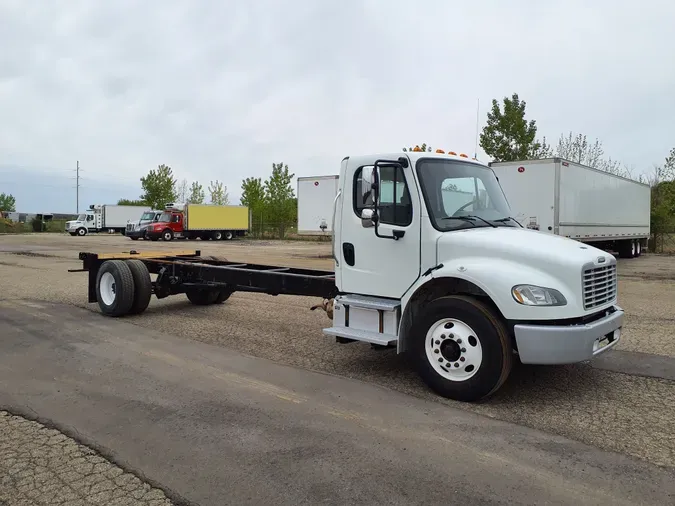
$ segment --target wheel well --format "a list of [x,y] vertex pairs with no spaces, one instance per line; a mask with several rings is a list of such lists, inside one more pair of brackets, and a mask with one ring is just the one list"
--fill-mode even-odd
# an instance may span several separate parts
[[465,295],[473,297],[479,300],[490,307],[495,313],[499,317],[503,319],[503,315],[494,302],[485,291],[475,284],[463,279],[448,277],[436,278],[422,285],[413,295],[406,306],[400,322],[398,345],[398,352],[401,353],[407,349],[407,341],[413,322],[420,312],[420,309],[433,300],[443,296],[452,295]]

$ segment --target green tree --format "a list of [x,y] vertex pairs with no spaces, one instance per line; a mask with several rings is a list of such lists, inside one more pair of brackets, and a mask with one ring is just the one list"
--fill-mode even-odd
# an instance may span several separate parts
[[146,176],[141,178],[141,184],[144,192],[140,199],[145,202],[154,209],[160,210],[165,208],[167,204],[177,201],[176,179],[173,175],[171,167],[161,164],[157,169],[150,170]]
[[146,202],[142,200],[141,200],[122,199],[118,200],[117,205],[130,206],[147,206]]
[[418,151],[429,152],[431,151],[431,146],[429,146],[425,143],[421,143],[423,144],[418,144],[414,147],[406,148],[402,148],[402,151],[405,152],[411,151],[416,151],[415,147],[416,148],[419,148]]
[[16,200],[14,196],[10,194],[0,193],[0,212],[16,212]]
[[199,182],[195,181],[191,185],[187,202],[194,204],[203,204],[205,199],[205,194],[202,186]]
[[[261,178],[256,178],[250,177],[243,180],[241,186],[242,191],[240,201],[242,205],[248,207],[251,213],[253,222],[255,224],[261,224],[265,218],[266,210],[266,201],[265,188]],[[255,231],[259,229],[254,226],[253,229]]]
[[210,196],[211,204],[218,205],[229,205],[229,195],[227,191],[227,187],[223,185],[223,183],[217,180],[215,182],[211,181],[208,189]]
[[649,183],[651,187],[651,208],[650,227],[653,238],[653,247],[656,252],[662,252],[665,236],[675,233],[675,148],[672,148],[663,166],[656,166],[653,173],[649,178]]
[[526,102],[520,100],[518,94],[514,93],[511,98],[503,97],[503,113],[497,100],[492,99],[492,107],[488,114],[487,123],[480,136],[480,145],[487,154],[492,157],[494,161],[509,161],[522,160],[542,156],[542,143],[536,140],[537,129],[535,120],[526,121],[525,116]]
[[280,238],[284,239],[287,226],[297,218],[297,201],[291,184],[291,180],[295,175],[289,172],[288,166],[281,163],[272,163],[272,173],[269,179],[265,181],[264,187],[266,204],[268,213],[276,222]]

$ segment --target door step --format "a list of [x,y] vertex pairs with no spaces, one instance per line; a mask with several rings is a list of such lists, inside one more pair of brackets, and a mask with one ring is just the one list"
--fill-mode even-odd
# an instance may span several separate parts
[[323,329],[324,334],[353,341],[360,341],[385,346],[396,344],[397,340],[397,336],[364,330],[345,327],[332,327],[330,328]]
[[338,342],[347,342],[360,341],[382,346],[388,346],[397,343],[397,336],[401,305],[399,300],[359,295],[348,294],[335,297],[333,327],[322,330],[324,334],[335,336]]

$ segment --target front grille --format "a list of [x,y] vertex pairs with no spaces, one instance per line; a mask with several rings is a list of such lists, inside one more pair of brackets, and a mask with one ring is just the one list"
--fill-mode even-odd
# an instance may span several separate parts
[[584,309],[586,310],[601,306],[614,300],[617,294],[617,277],[616,264],[586,269],[583,273],[583,285]]
[[135,227],[135,224],[127,224],[126,229],[128,231],[133,231]]

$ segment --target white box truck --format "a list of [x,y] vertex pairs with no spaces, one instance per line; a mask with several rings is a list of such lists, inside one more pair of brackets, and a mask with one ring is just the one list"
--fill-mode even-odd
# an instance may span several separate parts
[[[526,364],[568,364],[589,360],[614,348],[620,342],[625,313],[617,304],[617,264],[614,256],[595,247],[549,233],[523,228],[511,218],[512,212],[493,169],[464,155],[412,151],[344,157],[340,166],[339,190],[332,200],[332,250],[334,269],[326,270],[233,262],[222,258],[201,257],[198,251],[131,252],[104,255],[81,251],[82,269],[88,271],[88,302],[97,303],[104,314],[114,317],[141,313],[147,308],[153,293],[158,299],[184,293],[194,305],[207,306],[223,303],[236,291],[323,298],[321,306],[333,323],[322,331],[340,343],[366,342],[378,347],[395,347],[398,353],[406,353],[424,381],[441,396],[469,402],[489,397],[506,382],[515,359]],[[274,318],[294,318],[290,312],[275,314]]]
[[83,236],[89,233],[95,233],[105,231],[109,233],[120,233],[124,234],[128,222],[136,220],[146,212],[153,210],[150,206],[97,205],[90,205],[88,210],[79,214],[76,220],[66,222],[64,230],[72,236]]
[[339,175],[325,175],[310,177],[298,177],[297,182],[298,214],[298,235],[332,235],[333,202],[339,188]]
[[525,227],[570,238],[605,250],[617,252],[621,258],[632,258],[640,256],[647,243],[650,233],[650,208],[651,190],[649,185],[559,158],[490,163],[510,204],[516,219]]

